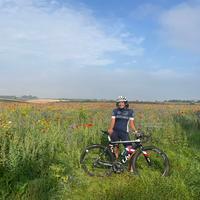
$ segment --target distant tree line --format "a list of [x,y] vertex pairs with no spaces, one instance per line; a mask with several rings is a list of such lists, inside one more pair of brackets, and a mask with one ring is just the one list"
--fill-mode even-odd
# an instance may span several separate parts
[[[128,101],[131,103],[148,103],[152,104],[167,103],[182,103],[191,104],[200,103],[200,100],[187,100],[171,99],[172,100],[156,101],[158,100],[152,101],[148,101],[134,100]],[[25,100],[38,99],[38,97],[37,96],[29,95],[25,95],[18,97],[19,96],[9,95],[0,95],[0,99],[5,100]],[[116,100],[102,99],[81,99],[63,98],[59,98],[59,100],[65,102],[63,101],[78,102],[113,102]]]
[[181,100],[174,99],[170,100],[166,100],[163,102],[168,102],[181,103],[200,103],[200,100]]
[[38,99],[38,97],[36,96],[28,95],[24,95],[20,97],[15,96],[11,95],[0,95],[0,99],[4,99],[15,100],[25,100],[34,99]]
[[[173,100],[166,100],[160,101],[156,100],[154,101],[150,101],[134,100],[130,100],[129,103],[142,103],[140,104],[144,103],[144,104],[148,103],[152,104],[167,103],[185,103],[187,104],[200,103],[200,100],[179,100],[173,99],[175,100],[171,99]],[[115,100],[101,99],[76,99],[64,98],[60,98],[60,100],[64,102],[64,101],[77,102],[115,102]]]

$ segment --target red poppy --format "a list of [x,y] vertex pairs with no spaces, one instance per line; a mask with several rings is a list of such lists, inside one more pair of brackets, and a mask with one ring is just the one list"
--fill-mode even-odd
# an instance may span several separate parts
[[89,124],[85,124],[77,125],[76,128],[82,127],[89,128],[93,126],[95,126],[91,123],[87,123]]

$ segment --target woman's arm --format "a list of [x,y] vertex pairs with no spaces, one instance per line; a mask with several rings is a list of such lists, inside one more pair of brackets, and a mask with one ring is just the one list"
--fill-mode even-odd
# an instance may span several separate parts
[[131,119],[129,125],[130,123],[130,128],[135,132],[137,132],[137,129],[135,127],[134,119]]
[[112,117],[109,129],[108,130],[109,134],[111,135],[112,134],[115,123],[115,119],[116,118]]

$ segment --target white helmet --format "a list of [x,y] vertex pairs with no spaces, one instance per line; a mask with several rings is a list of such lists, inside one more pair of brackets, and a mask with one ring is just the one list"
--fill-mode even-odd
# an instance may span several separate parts
[[125,102],[125,107],[128,108],[129,106],[129,104],[127,98],[122,96],[118,96],[118,98],[116,100],[116,107],[120,106],[119,105],[119,102]]
[[118,96],[117,100],[116,98],[116,103],[123,102],[127,102],[127,98],[122,96]]

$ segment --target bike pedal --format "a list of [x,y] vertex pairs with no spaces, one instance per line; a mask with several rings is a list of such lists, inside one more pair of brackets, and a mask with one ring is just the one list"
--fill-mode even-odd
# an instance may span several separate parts
[[123,170],[119,169],[113,169],[114,173],[117,173],[118,174],[123,172]]
[[123,164],[120,163],[115,163],[113,166],[113,170],[115,173],[119,173],[118,174],[123,172],[124,171],[121,165]]

